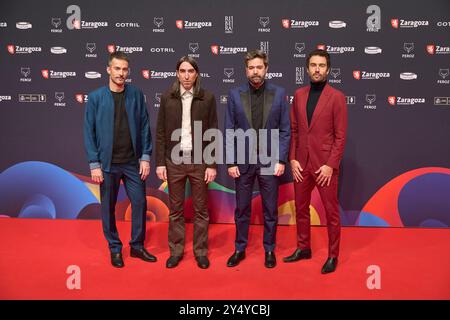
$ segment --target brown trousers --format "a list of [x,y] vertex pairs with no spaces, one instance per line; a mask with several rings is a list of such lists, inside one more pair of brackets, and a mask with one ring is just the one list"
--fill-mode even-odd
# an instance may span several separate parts
[[191,186],[191,191],[193,199],[194,217],[193,248],[195,257],[202,256],[206,256],[208,251],[208,236],[209,216],[207,208],[207,186],[204,180],[205,175],[206,165],[202,164],[173,164],[170,159],[166,159],[166,164],[169,195],[169,228],[168,237],[170,252],[171,256],[182,256],[184,252],[185,238],[185,221],[184,212],[185,190],[186,182],[188,178]]

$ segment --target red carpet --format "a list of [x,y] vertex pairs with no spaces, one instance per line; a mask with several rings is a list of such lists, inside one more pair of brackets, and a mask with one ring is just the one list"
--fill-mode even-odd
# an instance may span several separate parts
[[[185,257],[176,269],[165,269],[165,261],[169,255],[167,243],[168,224],[162,223],[148,223],[146,248],[158,257],[158,263],[148,263],[129,257],[129,241],[131,224],[127,222],[118,223],[121,238],[124,243],[125,269],[114,269],[109,262],[109,252],[102,234],[100,221],[84,220],[42,220],[3,218],[0,223],[0,299],[229,299],[411,299],[450,299],[450,229],[438,229],[368,228],[346,227],[342,229],[341,254],[338,268],[334,274],[323,275],[319,272],[327,254],[327,236],[325,227],[313,227],[313,259],[290,264],[282,263],[282,257],[288,255],[293,251],[295,243],[295,226],[278,227],[277,250],[278,266],[272,270],[263,267],[264,253],[262,246],[262,226],[251,226],[247,257],[237,268],[226,268],[226,261],[234,249],[234,225],[210,225],[210,253],[211,267],[205,271],[197,268],[192,251],[192,225],[188,224]],[[69,265],[78,265],[81,270],[81,290],[67,290],[66,281],[69,276],[66,272]],[[367,280],[371,275],[366,272],[369,265],[379,266],[381,271],[381,289],[368,289]]]

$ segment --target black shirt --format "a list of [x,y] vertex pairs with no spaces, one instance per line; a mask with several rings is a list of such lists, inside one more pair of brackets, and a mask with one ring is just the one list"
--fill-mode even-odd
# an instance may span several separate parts
[[111,91],[114,101],[114,131],[113,142],[112,163],[127,163],[136,160],[133,148],[130,132],[127,113],[125,107],[125,98],[124,91],[120,92],[115,92]]
[[252,118],[252,126],[258,133],[258,130],[263,128],[264,124],[263,123],[263,114],[264,98],[265,82],[257,89],[250,84],[250,98]]
[[317,83],[311,82],[311,84],[307,102],[307,113],[308,125],[310,125],[312,117],[318,101],[323,90],[323,89],[327,82],[323,81],[324,82],[315,82]]

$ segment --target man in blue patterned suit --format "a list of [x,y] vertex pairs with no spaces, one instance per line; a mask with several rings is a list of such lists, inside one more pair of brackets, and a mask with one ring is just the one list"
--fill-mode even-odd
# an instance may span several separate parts
[[[229,175],[235,179],[236,189],[236,201],[235,218],[236,228],[235,251],[227,262],[227,266],[232,267],[237,266],[245,257],[245,250],[247,246],[249,225],[250,221],[253,185],[256,178],[258,179],[262,200],[264,220],[264,229],[263,244],[265,252],[265,267],[270,268],[275,267],[276,263],[275,253],[276,231],[278,219],[278,193],[279,177],[283,175],[288,157],[290,138],[290,130],[289,107],[286,100],[286,94],[284,89],[265,80],[265,76],[268,69],[268,57],[262,50],[255,50],[247,53],[245,59],[247,83],[230,91],[225,120],[225,149]],[[244,131],[248,137],[239,137]],[[270,158],[270,167],[264,160]]]

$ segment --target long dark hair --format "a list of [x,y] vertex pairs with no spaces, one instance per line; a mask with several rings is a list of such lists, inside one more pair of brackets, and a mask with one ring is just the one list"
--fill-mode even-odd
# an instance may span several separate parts
[[[197,78],[193,87],[193,95],[196,96],[199,94],[200,90],[201,77],[198,65],[196,61],[196,60],[191,57],[187,56],[182,56],[179,60],[176,65],[176,70],[178,71],[180,66],[183,62],[187,62],[188,63],[194,68],[197,73]],[[172,90],[175,95],[180,95],[180,82],[178,78],[178,76],[172,86]]]

